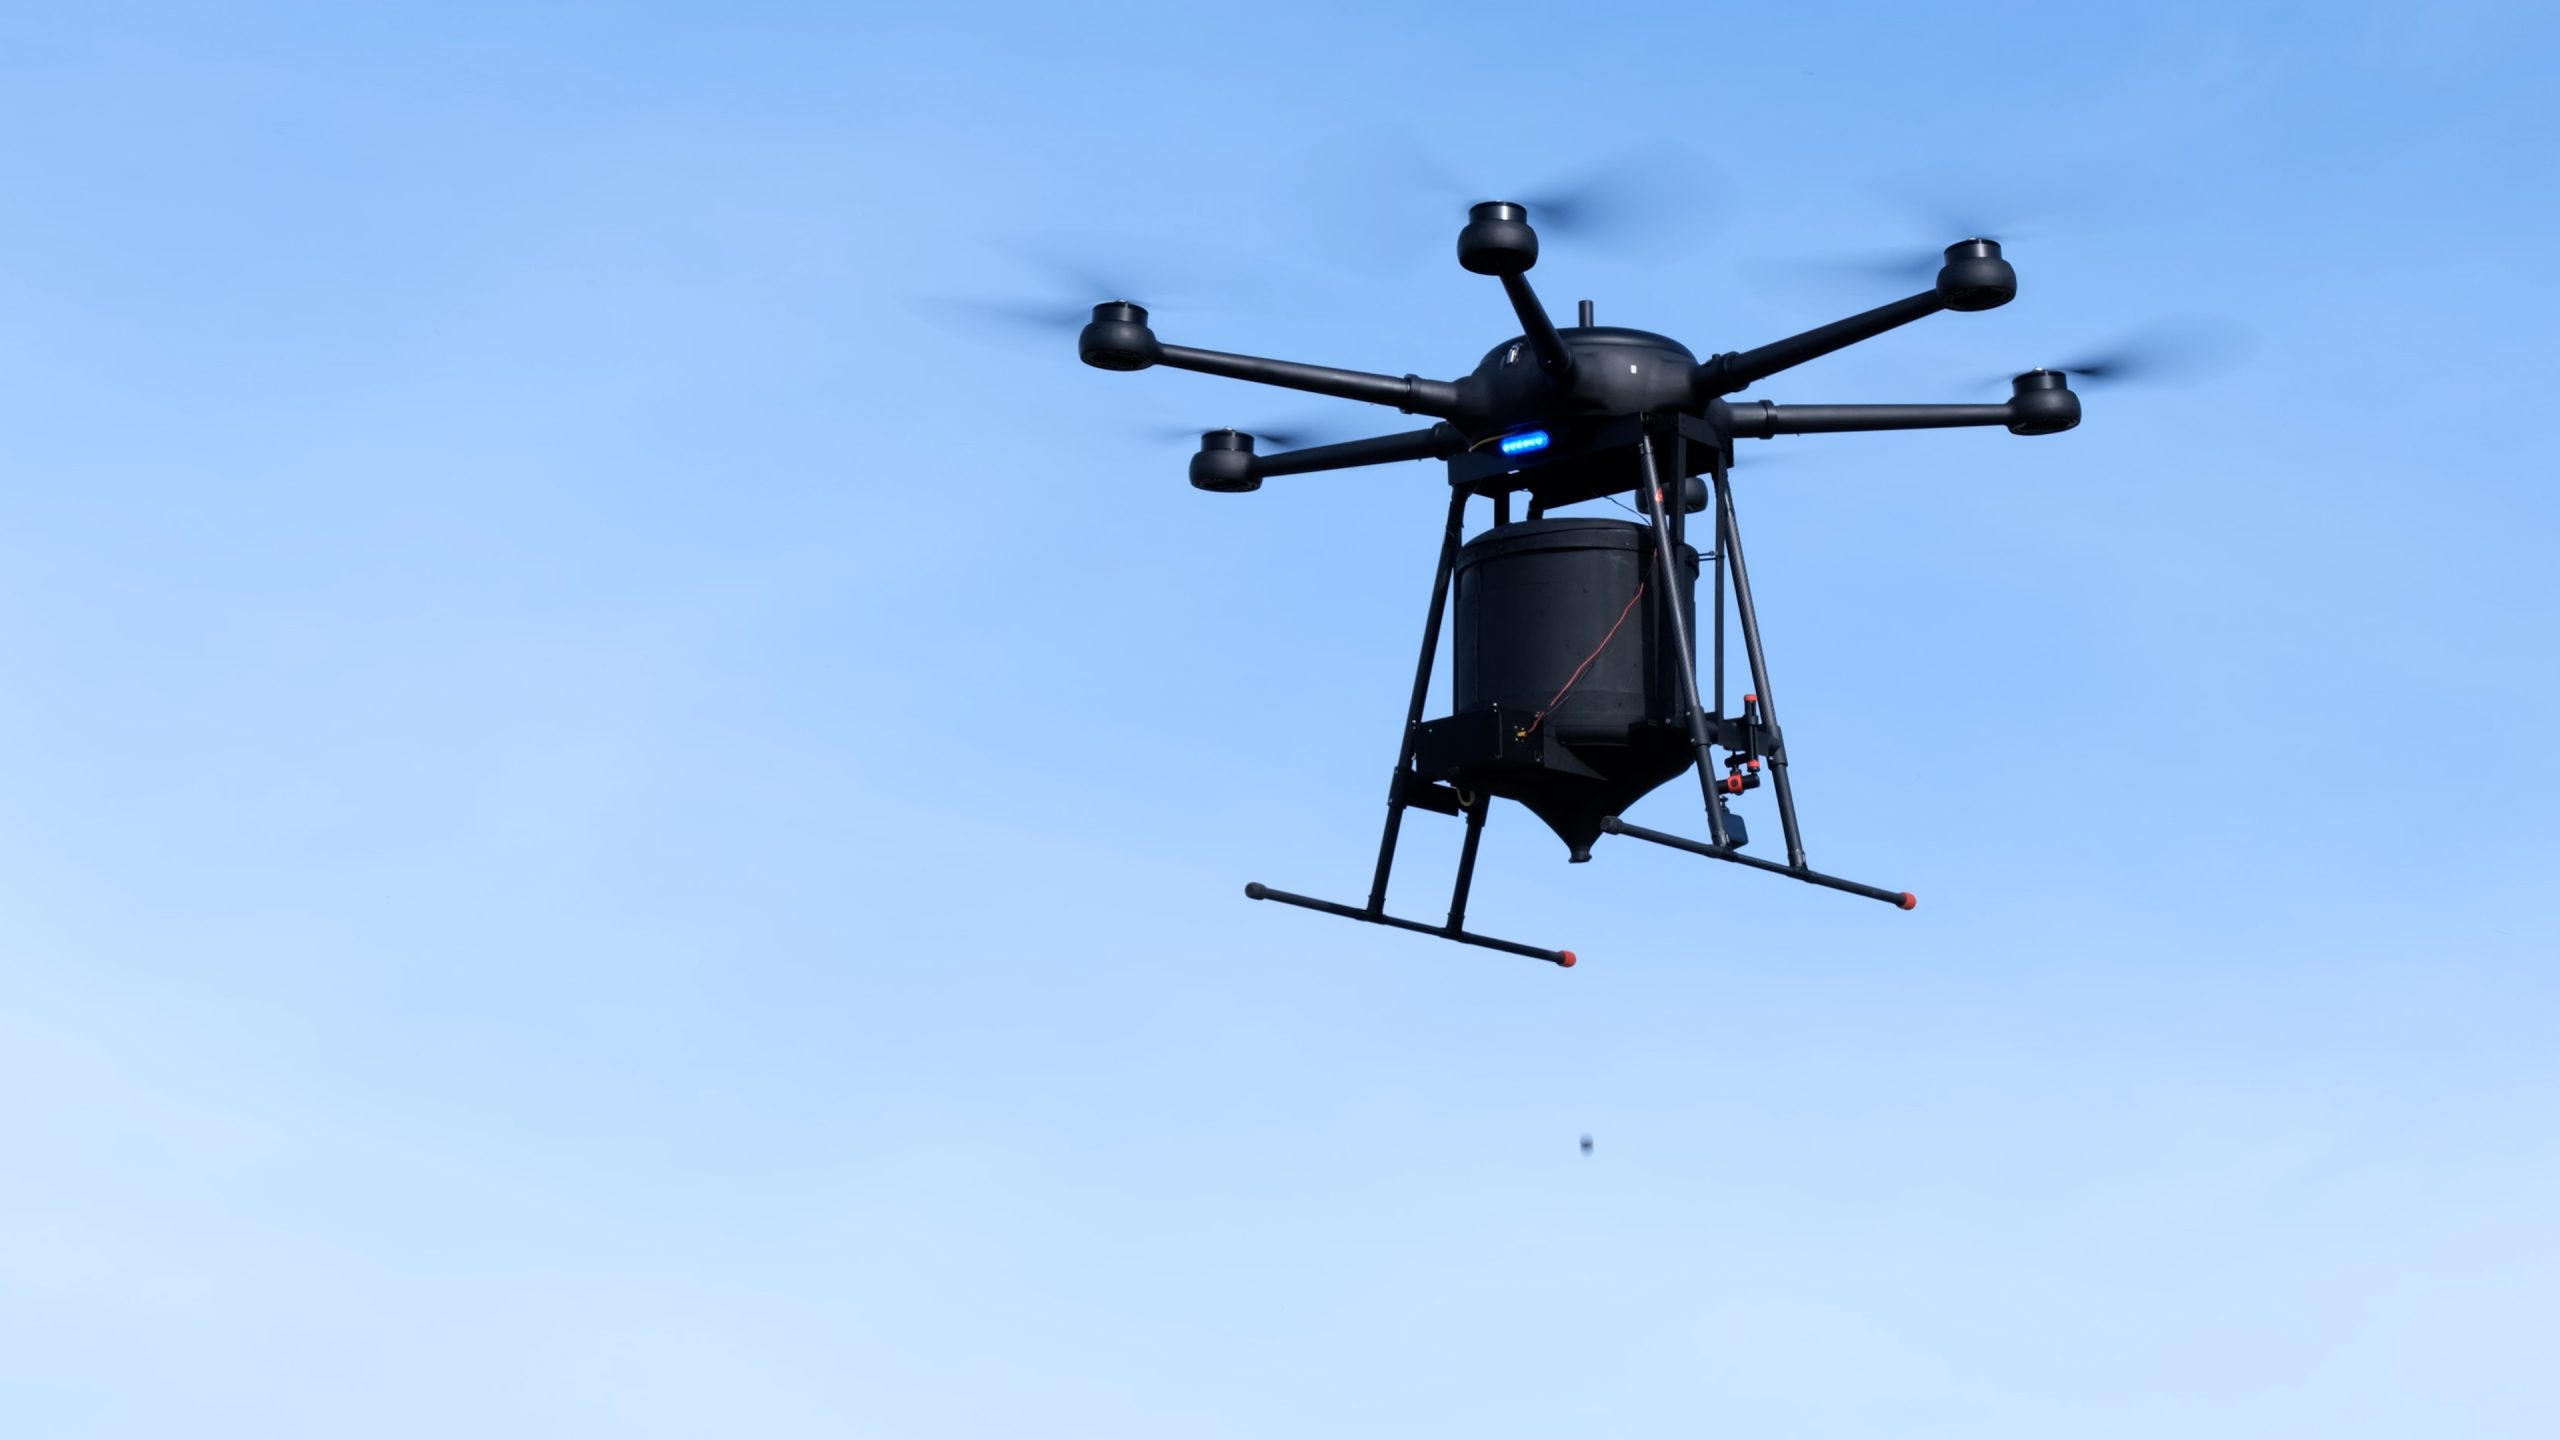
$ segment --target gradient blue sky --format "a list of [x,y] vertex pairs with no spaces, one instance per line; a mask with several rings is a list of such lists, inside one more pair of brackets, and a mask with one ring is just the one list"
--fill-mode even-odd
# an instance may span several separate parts
[[[2544,427],[2555,322],[2554,24],[2540,6],[1845,6],[1063,7],[445,6],[14,7],[0,17],[0,1428],[13,1436],[1047,1436],[2542,1437],[2560,1431],[2560,1153],[2555,1153],[2554,497]],[[1373,415],[1172,374],[1102,375],[1050,345],[933,323],[932,297],[1044,293],[1034,254],[1129,256],[1170,339],[1398,372],[1457,374],[1507,329],[1497,289],[1448,261],[1457,214],[1389,186],[1365,145],[1418,134],[1486,190],[1685,137],[1716,200],[1691,222],[1611,251],[1550,241],[1549,301],[1734,349],[1888,297],[1778,264],[1804,253],[1944,242],[1897,194],[2011,210],[2023,295],[1997,314],[1943,317],[1763,386],[1778,401],[1990,399],[1981,381],[2183,312],[2245,322],[2255,357],[2206,386],[2093,392],[2078,433],[1807,438],[1739,483],[1815,861],[1923,895],[1914,915],[1617,842],[1581,868],[1515,810],[1490,830],[1475,914],[1488,929],[1583,952],[1572,972],[1244,902],[1243,881],[1359,894],[1445,492],[1424,465],[1198,495],[1151,426]],[[1408,913],[1434,913],[1455,827],[1410,826]],[[1695,826],[1676,786],[1636,818]]]

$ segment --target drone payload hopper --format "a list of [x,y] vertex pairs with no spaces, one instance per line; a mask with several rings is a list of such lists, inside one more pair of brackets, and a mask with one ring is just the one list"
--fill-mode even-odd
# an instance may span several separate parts
[[1653,585],[1655,538],[1647,526],[1605,517],[1549,517],[1493,528],[1463,546],[1454,565],[1451,625],[1452,714],[1423,723],[1416,740],[1415,773],[1452,786],[1463,802],[1476,793],[1512,799],[1539,816],[1567,845],[1575,862],[1588,860],[1605,821],[1694,763],[1672,606],[1691,603],[1700,564],[1697,551],[1676,541],[1675,590]]

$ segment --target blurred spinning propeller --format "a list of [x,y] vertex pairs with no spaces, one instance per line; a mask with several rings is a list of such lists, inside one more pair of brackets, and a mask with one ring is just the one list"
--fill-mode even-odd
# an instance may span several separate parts
[[[1359,429],[1334,420],[1308,418],[1266,429],[1252,426],[1225,427],[1253,437],[1258,454],[1268,455],[1282,451],[1326,445],[1379,433],[1392,433],[1398,426],[1384,423],[1374,429]],[[1138,432],[1146,439],[1160,443],[1180,442],[1196,445],[1204,434],[1223,427],[1175,426],[1147,426]]]
[[1152,308],[1163,303],[1184,303],[1201,294],[1251,295],[1252,277],[1205,278],[1200,265],[1144,243],[1076,235],[1009,242],[995,248],[1038,279],[1014,294],[990,296],[927,295],[912,297],[915,308],[939,324],[1009,339],[1074,335],[1090,320],[1093,305],[1119,299]]
[[2005,246],[2161,218],[2175,185],[2168,178],[2125,162],[2094,164],[2083,157],[2053,167],[2046,178],[2022,178],[2014,172],[1996,181],[1945,179],[1920,184],[1898,179],[1869,187],[1883,208],[1903,219],[1891,228],[1912,233],[1913,243],[1880,249],[1797,256],[1748,263],[1745,274],[1756,282],[1786,285],[1893,285],[1915,290],[1929,285],[1940,267],[1944,247],[1967,238],[1991,239]]
[[1575,249],[1630,255],[1689,245],[1720,219],[1727,207],[1727,187],[1720,172],[1701,152],[1678,142],[1656,142],[1594,160],[1559,174],[1525,177],[1509,159],[1492,166],[1456,165],[1410,132],[1372,131],[1338,138],[1322,147],[1308,184],[1308,211],[1331,225],[1348,220],[1355,231],[1347,248],[1355,266],[1383,261],[1401,268],[1421,259],[1445,262],[1470,205],[1493,199],[1525,205],[1529,222],[1546,242],[1570,241]]
[[[2245,363],[2258,346],[2255,333],[2240,322],[2209,316],[2168,317],[2127,334],[2110,344],[2069,361],[2044,367],[2071,375],[2086,385],[2169,385],[2198,383],[2221,376]],[[2006,385],[2011,377],[2004,375],[1984,383]]]

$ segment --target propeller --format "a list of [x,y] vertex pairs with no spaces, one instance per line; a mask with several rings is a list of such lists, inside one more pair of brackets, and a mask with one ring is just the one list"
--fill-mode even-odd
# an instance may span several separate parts
[[1681,146],[1664,144],[1645,150],[1624,152],[1528,189],[1504,195],[1480,194],[1475,199],[1508,199],[1527,207],[1532,226],[1559,238],[1627,247],[1689,239],[1723,209],[1722,187],[1703,158]]
[[1038,279],[1012,294],[989,296],[924,295],[910,298],[917,309],[938,323],[1014,337],[1073,336],[1090,321],[1094,305],[1120,299],[1151,308],[1221,287],[1235,294],[1253,294],[1251,276],[1213,288],[1196,263],[1141,243],[1086,236],[1051,236],[1003,243],[994,247]]
[[1700,151],[1679,142],[1655,142],[1592,158],[1560,173],[1525,177],[1509,166],[1460,166],[1410,132],[1374,130],[1336,137],[1311,156],[1309,213],[1369,222],[1379,233],[1357,237],[1349,248],[1360,260],[1383,255],[1394,265],[1445,257],[1450,238],[1472,205],[1490,199],[1526,206],[1529,222],[1544,239],[1627,254],[1680,245],[1719,220],[1728,208],[1723,174]]
[[[2064,372],[2081,381],[2100,385],[2196,383],[2217,377],[2243,364],[2257,348],[2256,333],[2238,322],[2216,317],[2183,316],[2166,318],[2119,337],[2116,341],[2065,363],[2043,367]],[[2010,377],[2001,375],[1995,383],[2006,385]]]
[[[923,299],[920,304],[932,318],[975,328],[1002,329],[1037,335],[1073,334],[1090,319],[1090,305],[1037,299],[938,296]],[[1108,298],[1126,298],[1115,294]]]
[[[1948,177],[1919,184],[1905,180],[1880,182],[1868,188],[1883,208],[1904,218],[1896,228],[1928,239],[1905,245],[1753,262],[1745,270],[1755,280],[1794,283],[1926,286],[1939,270],[1945,245],[1967,238],[1989,239],[2004,245],[2150,220],[2176,208],[2174,179],[2128,162],[2110,162],[2097,170],[2082,156],[2062,165],[2018,167],[1995,182]],[[2042,179],[2018,178],[2040,170],[2048,175]]]
[[1745,263],[1746,275],[1761,282],[1884,285],[1914,290],[1932,283],[1944,262],[1944,247],[1964,239],[1989,239],[2006,246],[2021,237],[2037,233],[2032,225],[2021,225],[2019,216],[1994,207],[1944,205],[1913,201],[1896,206],[1913,216],[1913,229],[1937,238],[1933,242]]
[[[1337,422],[1303,420],[1268,429],[1250,425],[1225,427],[1253,437],[1259,453],[1267,454],[1328,444],[1359,437]],[[1221,427],[1183,426],[1149,426],[1139,432],[1145,439],[1159,443],[1179,442],[1196,445],[1204,433]]]
[[1971,221],[1949,219],[1930,232],[1946,237],[1937,243],[1745,263],[1746,276],[1758,282],[1883,285],[1906,289],[1924,288],[1932,283],[1945,262],[1945,246],[1967,239],[1987,239],[2008,246],[2023,232],[2016,226],[1981,223],[1980,216]]

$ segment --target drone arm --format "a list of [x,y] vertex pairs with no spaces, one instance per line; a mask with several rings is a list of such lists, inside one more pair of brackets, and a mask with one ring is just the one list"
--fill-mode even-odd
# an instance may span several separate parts
[[1396,407],[1403,412],[1445,418],[1455,415],[1459,403],[1455,384],[1411,376],[1397,377],[1163,344],[1152,357],[1155,363],[1205,374]]
[[1538,258],[1538,240],[1523,206],[1507,201],[1484,201],[1471,207],[1467,224],[1458,237],[1457,252],[1461,266],[1471,272],[1500,278],[1542,372],[1549,381],[1562,386],[1574,370],[1573,357],[1525,276]]
[[1695,383],[1702,399],[1730,394],[1767,377],[1942,310],[1977,311],[2003,306],[2016,295],[2016,275],[1995,241],[1976,236],[1947,247],[1933,289],[1750,351],[1715,356],[1697,368]]
[[1563,384],[1570,378],[1573,368],[1572,356],[1524,274],[1506,273],[1499,277],[1523,327],[1525,336],[1543,373],[1554,383]]
[[1729,394],[1775,374],[1946,309],[1946,301],[1933,289],[1751,350],[1714,356],[1696,368],[1697,393],[1709,397]]
[[1465,441],[1452,426],[1442,423],[1420,430],[1282,452],[1258,458],[1254,469],[1260,477],[1352,468],[1401,461],[1445,458],[1465,448]]
[[2013,417],[2010,405],[1777,405],[1763,400],[1726,404],[1727,433],[1737,438],[1770,438],[1787,435],[2007,425]]
[[2060,372],[2036,371],[2015,378],[2010,402],[1993,405],[1777,405],[1766,401],[1712,402],[1708,417],[1729,437],[1766,439],[1779,435],[1861,432],[2000,425],[2019,435],[2053,434],[2077,426],[2081,407]]
[[1265,477],[1352,468],[1401,461],[1448,457],[1465,448],[1465,440],[1454,427],[1443,422],[1421,430],[1281,452],[1267,457],[1253,453],[1253,436],[1231,430],[1206,433],[1190,463],[1189,479],[1196,488],[1221,493],[1242,493],[1258,489]]

